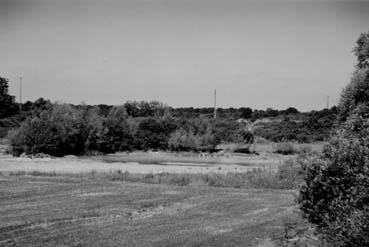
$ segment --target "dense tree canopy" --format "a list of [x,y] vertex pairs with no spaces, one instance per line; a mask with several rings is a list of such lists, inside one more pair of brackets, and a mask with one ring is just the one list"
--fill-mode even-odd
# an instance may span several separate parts
[[356,47],[354,48],[354,52],[357,57],[357,65],[350,82],[343,91],[341,97],[339,104],[340,114],[340,120],[344,121],[352,112],[356,110],[357,107],[361,108],[369,106],[369,32],[361,34],[356,43]]
[[340,119],[343,121],[358,107],[368,106],[369,102],[369,68],[358,68],[354,73],[350,82],[343,91],[341,97],[339,104],[340,114]]
[[362,33],[356,42],[356,47],[354,48],[354,52],[357,58],[358,64],[357,62],[357,67],[361,69],[369,67],[369,32],[365,33]]
[[15,103],[15,97],[10,95],[9,96],[8,87],[8,81],[6,78],[0,77],[0,118],[2,118],[10,116],[18,112],[18,108]]
[[316,225],[319,233],[332,246],[345,247],[358,246],[369,246],[369,146],[369,76],[367,64],[369,42],[368,34],[362,34],[357,42],[357,46],[354,51],[358,58],[358,65],[349,85],[343,91],[339,106],[340,110],[341,124],[336,134],[332,138],[322,154],[311,159],[305,166],[306,170],[305,184],[301,187],[299,199],[300,206],[306,218],[312,223]]

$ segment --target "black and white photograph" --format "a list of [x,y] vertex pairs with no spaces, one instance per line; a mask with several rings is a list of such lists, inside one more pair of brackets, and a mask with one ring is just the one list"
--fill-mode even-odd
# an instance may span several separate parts
[[39,247],[332,247],[369,247],[369,0],[0,0],[0,246]]

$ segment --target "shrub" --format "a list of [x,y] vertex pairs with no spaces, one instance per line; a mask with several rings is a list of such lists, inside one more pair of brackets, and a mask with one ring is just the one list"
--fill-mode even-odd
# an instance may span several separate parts
[[195,137],[192,132],[187,132],[187,131],[183,129],[179,129],[172,133],[169,139],[168,144],[169,149],[173,151],[191,151],[189,150],[195,151],[197,147],[196,146],[196,141]]
[[369,203],[369,120],[354,116],[349,118],[342,128],[325,148],[321,156],[310,160],[306,167],[305,185],[300,189],[299,204],[306,218],[312,223],[316,225],[322,236],[335,246],[369,246]]
[[297,152],[295,149],[293,144],[292,143],[284,142],[282,143],[276,143],[273,148],[273,152],[285,155],[289,155],[294,154]]
[[304,144],[306,145],[301,145],[298,149],[298,153],[301,154],[302,154],[306,155],[311,153],[312,151],[312,147],[309,145],[308,145]]
[[170,150],[177,151],[210,151],[214,150],[217,144],[217,143],[216,139],[214,135],[210,133],[198,134],[193,134],[192,131],[187,131],[183,129],[179,129],[171,134],[171,135],[168,142],[169,148]]
[[240,153],[249,154],[256,153],[255,150],[252,149],[251,145],[245,145],[247,146],[237,147],[232,151],[235,153]]
[[310,159],[305,168],[306,174],[304,179],[305,183],[300,190],[299,203],[304,216],[312,223],[316,225],[318,231],[331,246],[369,246],[369,129],[369,73],[367,57],[369,44],[368,33],[361,35],[357,42],[357,46],[354,50],[357,56],[358,62],[356,69],[350,82],[341,95],[339,107],[339,113],[341,125],[336,134],[325,147],[323,152],[319,157]]
[[22,153],[32,154],[43,153],[55,156],[63,156],[67,154],[83,154],[85,138],[81,131],[84,128],[78,122],[76,118],[76,112],[72,109],[66,106],[55,106],[53,111],[45,112],[39,117],[27,118],[25,122],[22,123],[19,129],[11,131],[8,136],[11,146],[11,150],[14,155],[19,155]]
[[236,130],[235,130],[232,136],[232,142],[238,143],[242,143],[246,144],[253,143],[254,141],[254,136],[252,132],[244,129],[245,128],[240,128]]
[[62,156],[68,151],[63,148],[64,145],[62,141],[61,134],[62,130],[54,124],[48,121],[43,121],[37,118],[32,119],[27,119],[21,126],[18,130],[13,130],[8,133],[8,138],[11,144],[11,151],[14,155],[18,156],[23,152],[28,154],[45,153],[56,156]]

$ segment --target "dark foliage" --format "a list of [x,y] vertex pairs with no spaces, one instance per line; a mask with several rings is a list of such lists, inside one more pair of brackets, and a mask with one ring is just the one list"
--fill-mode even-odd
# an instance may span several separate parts
[[354,48],[354,52],[357,57],[357,67],[361,69],[365,68],[369,68],[369,32],[365,33],[363,33],[361,34],[356,42],[356,47]]
[[307,115],[304,119],[297,121],[292,121],[288,118],[281,121],[262,122],[255,124],[254,134],[265,138],[271,141],[277,142],[290,141],[297,141],[303,143],[310,142],[323,141],[329,139],[330,136],[335,127],[336,123],[337,110],[335,106],[334,108],[324,110],[317,112],[312,112]]
[[368,136],[369,124],[368,120],[350,118],[343,128],[339,132],[336,137],[333,138],[320,157],[310,160],[306,167],[305,185],[301,188],[300,193],[299,202],[302,210],[309,221],[316,225],[325,238],[335,246],[369,246],[369,240],[369,164],[368,160],[369,154],[369,140]]
[[358,65],[350,83],[343,92],[340,102],[340,116],[341,124],[335,136],[334,135],[320,156],[310,159],[305,166],[306,173],[304,186],[300,189],[299,204],[304,215],[311,223],[315,224],[322,237],[332,246],[369,246],[369,130],[369,91],[368,70],[367,65],[369,41],[366,34],[360,36],[354,53],[358,56]]
[[[133,137],[128,124],[125,120],[118,121],[117,119],[108,118],[103,121],[102,125],[102,129],[98,137],[97,135],[95,140],[91,140],[96,142],[94,150],[95,149],[104,153],[113,153],[119,151],[124,151],[132,149]],[[89,148],[92,149],[94,148]]]
[[8,117],[13,115],[19,112],[19,107],[15,102],[15,97],[8,94],[8,81],[6,78],[0,77],[0,119]]
[[119,117],[113,108],[106,119],[98,115],[95,110],[82,109],[77,110],[70,105],[53,105],[50,109],[42,111],[39,116],[30,116],[23,122],[19,128],[12,131],[7,135],[11,145],[11,150],[14,155],[20,155],[21,153],[32,154],[43,153],[55,156],[62,156],[68,154],[83,154],[90,150],[94,150],[106,153],[120,151],[129,149],[131,141],[130,131],[128,125],[124,120],[124,116]]
[[134,146],[137,149],[147,150],[150,149],[167,149],[168,145],[168,141],[171,133],[175,128],[175,126],[170,124],[170,122],[153,118],[146,118],[139,123],[137,130],[134,137],[135,141]]

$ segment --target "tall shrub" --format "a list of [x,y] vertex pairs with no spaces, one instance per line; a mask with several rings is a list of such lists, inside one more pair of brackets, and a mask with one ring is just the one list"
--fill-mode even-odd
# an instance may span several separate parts
[[320,157],[310,159],[305,168],[306,172],[305,183],[300,190],[299,203],[304,216],[312,223],[316,225],[318,231],[327,242],[333,246],[369,246],[369,106],[369,72],[367,67],[368,63],[369,45],[368,33],[360,36],[355,51],[358,56],[358,65],[351,81],[342,94],[339,107],[342,124],[336,134],[325,147]]

